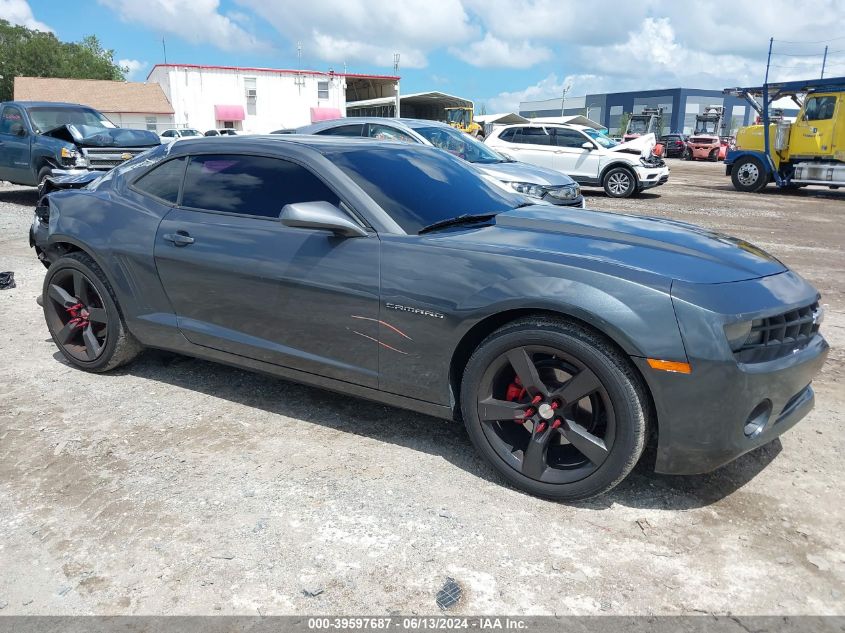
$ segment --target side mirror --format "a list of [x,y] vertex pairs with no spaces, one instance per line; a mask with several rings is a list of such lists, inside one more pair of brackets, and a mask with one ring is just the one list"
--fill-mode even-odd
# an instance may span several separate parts
[[336,234],[351,237],[363,237],[367,235],[366,231],[353,221],[342,211],[336,206],[324,201],[287,204],[283,207],[279,217],[283,225],[295,228],[304,228],[330,231]]
[[594,146],[592,142],[586,141],[581,146],[583,149],[590,150],[594,149]]

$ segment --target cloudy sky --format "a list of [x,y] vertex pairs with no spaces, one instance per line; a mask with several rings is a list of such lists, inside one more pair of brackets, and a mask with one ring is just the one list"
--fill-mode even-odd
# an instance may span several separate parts
[[569,85],[571,97],[596,92],[672,87],[719,88],[762,83],[769,37],[775,37],[772,79],[817,77],[825,44],[830,45],[826,76],[845,75],[845,0],[769,0],[765,2],[653,0],[624,1],[510,0],[163,0],[0,0],[0,16],[13,22],[53,32],[63,40],[76,40],[93,33],[131,70],[131,80],[143,80],[153,65],[163,61],[162,38],[166,40],[168,62],[297,68],[297,42],[302,42],[302,68],[392,75],[394,51],[399,53],[403,93],[437,89],[473,99],[491,111],[515,110],[520,100],[560,97],[562,87]]

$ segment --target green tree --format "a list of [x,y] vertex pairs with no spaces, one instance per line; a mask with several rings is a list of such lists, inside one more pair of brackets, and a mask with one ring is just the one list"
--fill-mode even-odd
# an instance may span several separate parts
[[52,34],[14,25],[0,18],[0,101],[13,99],[14,78],[18,76],[51,77],[85,79],[125,80],[128,70],[115,63],[112,50],[104,49],[95,35],[87,36],[80,42],[62,42]]
[[629,121],[631,117],[631,113],[623,112],[620,118],[619,125],[617,133],[619,136],[623,135],[627,127]]

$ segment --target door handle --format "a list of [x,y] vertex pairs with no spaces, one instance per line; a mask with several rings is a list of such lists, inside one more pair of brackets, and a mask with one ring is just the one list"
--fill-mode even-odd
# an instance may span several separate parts
[[185,231],[180,231],[174,234],[164,234],[163,237],[166,240],[172,242],[176,246],[186,246],[194,243],[195,242],[194,238],[190,237]]
[[562,150],[557,150],[553,153],[558,154],[562,154],[565,152]]

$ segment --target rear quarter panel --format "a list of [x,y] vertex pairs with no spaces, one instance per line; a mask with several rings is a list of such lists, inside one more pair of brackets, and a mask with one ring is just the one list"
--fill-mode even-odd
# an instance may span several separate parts
[[93,190],[58,191],[49,195],[51,208],[49,238],[48,243],[52,245],[61,242],[72,244],[88,253],[103,270],[115,293],[129,329],[144,344],[166,346],[175,334],[175,316],[158,278],[153,257],[154,240],[159,223],[170,208],[123,186],[116,190],[109,186]]

